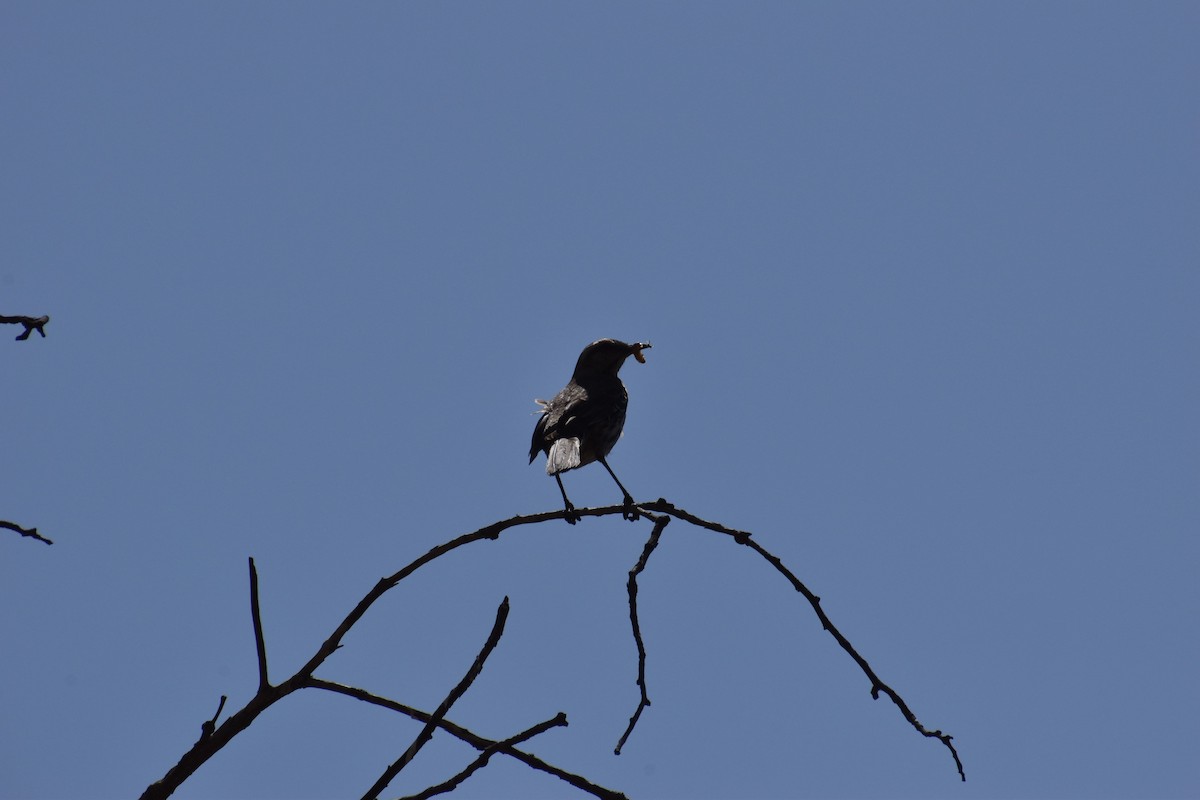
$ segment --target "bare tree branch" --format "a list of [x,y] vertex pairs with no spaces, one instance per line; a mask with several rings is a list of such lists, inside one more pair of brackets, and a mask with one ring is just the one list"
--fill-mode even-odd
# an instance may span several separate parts
[[[519,515],[495,523],[437,546],[396,573],[380,580],[356,606],[304,666],[291,677],[279,684],[261,687],[248,703],[215,729],[212,735],[197,741],[163,777],[148,787],[141,796],[142,800],[159,800],[170,796],[186,779],[273,704],[305,685],[320,665],[341,646],[341,641],[350,629],[382,595],[425,564],[462,546],[485,539],[496,539],[508,528],[565,518],[565,510],[523,516]],[[601,509],[586,509],[586,515],[597,516],[621,512],[621,506]]]
[[[166,798],[190,775],[250,724],[268,707],[298,689],[310,686],[338,691],[314,678],[314,673],[341,645],[342,639],[382,595],[423,566],[460,547],[486,539],[494,540],[511,528],[565,518],[567,511],[558,511],[510,517],[438,545],[397,572],[380,580],[358,603],[299,671],[279,685],[260,684],[259,690],[243,708],[233,714],[207,736],[202,736],[160,780],[148,787],[142,796],[143,800]],[[964,770],[950,735],[924,728],[899,694],[881,680],[870,666],[829,619],[820,605],[820,600],[775,556],[752,540],[751,534],[700,518],[661,499],[637,506],[653,520],[660,537],[665,522],[651,516],[648,512],[665,514],[704,529],[732,537],[739,544],[748,546],[766,560],[808,600],[823,626],[858,665],[871,682],[872,698],[886,693],[906,719],[922,735],[939,740],[950,750],[961,778],[965,780]],[[634,600],[631,604],[631,622],[635,627],[635,642],[639,644],[639,683],[644,701],[631,719],[630,731],[649,701],[645,694],[644,666],[645,658]],[[574,509],[575,518],[621,514],[629,510],[623,506]],[[262,643],[261,620],[255,615],[256,647],[261,647],[260,678],[265,670],[265,647]],[[657,544],[649,542],[631,576],[635,578],[645,566],[644,562]],[[436,713],[425,720],[430,736],[435,727],[450,728]],[[525,761],[514,749],[509,755]],[[256,598],[251,609],[258,608]]]
[[36,318],[27,316],[10,316],[0,315],[0,324],[20,324],[24,326],[25,330],[15,338],[19,341],[28,339],[35,329],[41,337],[45,337],[44,327],[49,321],[49,316],[45,315]]
[[0,520],[0,528],[9,529],[23,536],[35,539],[49,545],[53,545],[53,541],[41,535],[36,528],[26,528],[11,522]]
[[630,571],[627,586],[629,601],[631,627],[638,653],[638,676],[636,682],[640,691],[640,699],[624,733],[620,738],[613,753],[620,756],[623,747],[631,734],[645,708],[651,705],[647,690],[645,675],[646,653],[641,631],[637,608],[637,577],[645,568],[652,552],[656,549],[670,517],[646,513],[647,517],[653,520],[654,526],[637,563]]
[[506,595],[498,608],[494,625],[483,647],[467,672],[441,703],[416,738],[405,752],[382,773],[380,777],[363,796],[363,800],[374,800],[430,740],[439,723],[457,700],[464,694],[481,672],[486,661],[498,643],[502,635],[509,610],[509,600]]
[[[582,777],[554,766],[529,753],[511,746],[500,746],[497,751],[510,756],[532,768],[545,772],[587,793],[604,800],[628,800],[624,794],[594,784]],[[387,698],[381,697],[364,690],[313,677],[308,681],[307,686],[334,692],[401,713],[413,719],[423,722],[433,719],[433,715]],[[448,720],[443,719],[437,722],[439,727],[480,751],[504,744],[478,735]]]
[[697,526],[730,536],[738,543],[749,547],[765,559],[792,584],[793,588],[808,600],[824,629],[830,633],[842,648],[858,665],[871,682],[871,697],[877,700],[881,692],[889,697],[912,727],[924,736],[937,739],[943,743],[951,753],[962,782],[966,780],[964,768],[956,749],[952,742],[953,737],[938,730],[930,730],[920,723],[901,696],[879,678],[872,668],[827,616],[820,604],[820,598],[810,590],[783,564],[781,560],[754,541],[749,532],[732,529],[718,523],[708,521],[691,514],[661,498],[653,503],[642,504],[642,508],[665,513]]
[[566,715],[561,712],[553,718],[538,724],[514,736],[499,742],[483,750],[477,758],[463,770],[445,782],[428,788],[417,794],[408,796],[401,800],[427,800],[437,795],[452,791],[478,770],[487,764],[491,756],[505,748],[510,748],[554,727],[567,726]]

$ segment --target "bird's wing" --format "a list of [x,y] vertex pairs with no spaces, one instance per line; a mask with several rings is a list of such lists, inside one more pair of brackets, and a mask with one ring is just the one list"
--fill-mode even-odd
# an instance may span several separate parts
[[568,437],[577,437],[583,434],[596,416],[596,405],[590,401],[587,391],[577,386],[571,386],[570,391],[566,390],[552,401],[545,417],[547,421],[545,433],[551,441]]
[[543,409],[534,430],[531,443],[530,463],[536,458],[538,452],[544,451],[548,452],[553,443],[563,438],[577,438],[585,431],[589,422],[594,415],[593,406],[589,403],[588,394],[582,387],[572,384],[562,390],[551,401],[542,403]]

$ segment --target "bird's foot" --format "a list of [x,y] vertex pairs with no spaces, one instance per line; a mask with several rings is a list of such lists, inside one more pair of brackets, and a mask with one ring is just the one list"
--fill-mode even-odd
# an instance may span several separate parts
[[630,521],[637,521],[641,515],[632,497],[628,495],[625,495],[623,504],[622,513],[623,518]]
[[569,501],[565,507],[565,516],[564,518],[569,525],[574,525],[581,519],[581,515],[576,510],[574,506]]

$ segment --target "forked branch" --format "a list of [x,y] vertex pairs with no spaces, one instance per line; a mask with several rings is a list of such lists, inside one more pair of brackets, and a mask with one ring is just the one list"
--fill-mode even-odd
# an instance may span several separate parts
[[[501,753],[553,775],[592,795],[615,800],[624,796],[549,765],[514,747],[516,743],[560,724],[558,716],[507,740],[488,740],[442,718],[474,679],[502,632],[507,600],[499,608],[492,635],[467,675],[432,715],[360,690],[316,678],[314,673],[340,646],[347,633],[386,592],[425,565],[461,547],[484,540],[496,540],[509,529],[566,518],[563,510],[507,518],[440,544],[391,575],[381,579],[350,612],[310,658],[294,675],[276,686],[268,682],[265,640],[259,606],[257,573],[251,560],[251,611],[259,668],[259,689],[250,701],[218,726],[215,719],[206,722],[204,734],[159,781],[151,785],[142,796],[143,800],[167,797],[198,768],[253,722],[262,711],[292,692],[302,688],[317,688],[340,693],[395,710],[426,723],[424,729],[403,756],[387,769],[365,797],[374,797],[428,740],[439,727],[482,751],[480,757],[452,780],[426,790],[425,797],[453,788],[449,784],[486,764],[491,754]],[[644,671],[646,656],[637,610],[637,582],[671,517],[732,538],[764,558],[808,601],[823,626],[869,678],[873,698],[886,693],[912,727],[925,736],[940,740],[952,755],[960,777],[965,781],[965,772],[950,735],[923,727],[901,696],[879,678],[870,665],[829,619],[816,596],[775,556],[753,540],[750,533],[705,520],[660,499],[637,507],[654,525],[641,557],[629,575],[630,620],[638,652],[639,703],[617,748],[619,753],[649,702]],[[574,509],[576,518],[627,514],[625,506]]]
[[49,323],[49,315],[44,315],[40,317],[32,317],[20,315],[12,316],[0,315],[0,324],[20,324],[24,326],[24,332],[15,337],[18,341],[27,340],[35,329],[41,337],[45,337],[44,326]]

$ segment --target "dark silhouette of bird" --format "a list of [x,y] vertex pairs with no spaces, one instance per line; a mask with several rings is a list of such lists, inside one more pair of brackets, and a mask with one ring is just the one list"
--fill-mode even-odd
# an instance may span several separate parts
[[550,401],[536,400],[543,408],[533,433],[530,451],[530,464],[540,452],[547,455],[546,473],[555,477],[565,505],[567,522],[574,524],[580,517],[565,492],[560,473],[598,461],[605,467],[623,493],[623,517],[635,521],[639,515],[632,498],[605,459],[621,435],[629,397],[617,373],[630,354],[641,363],[646,363],[641,351],[652,346],[648,343],[627,344],[613,339],[601,339],[590,344],[581,352],[571,378],[565,387]]

